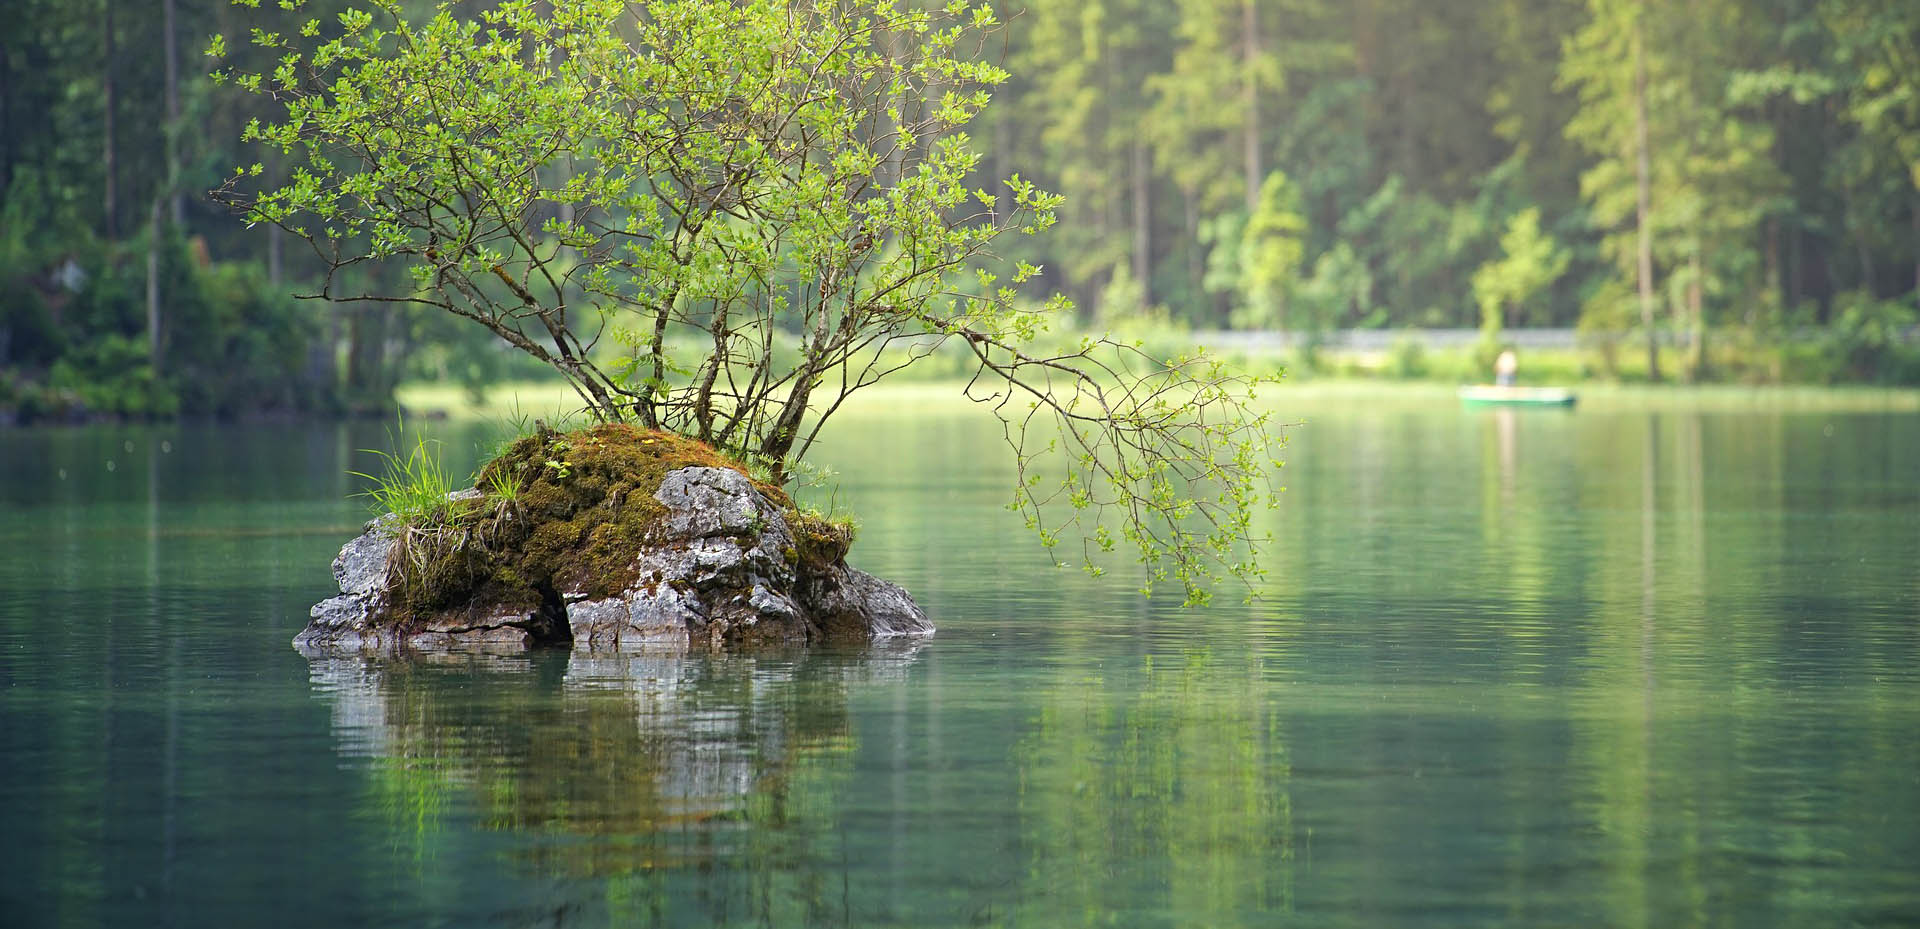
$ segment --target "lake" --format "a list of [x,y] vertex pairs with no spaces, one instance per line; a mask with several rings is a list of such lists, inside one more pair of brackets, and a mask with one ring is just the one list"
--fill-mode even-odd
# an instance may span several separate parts
[[[1695,403],[1689,394],[1640,394],[1566,411],[1464,411],[1445,393],[1276,394],[1292,428],[1265,579],[1251,604],[1229,589],[1200,611],[1133,592],[1139,578],[1053,568],[1006,504],[1012,471],[991,418],[920,390],[850,409],[817,459],[838,471],[837,489],[803,494],[862,520],[852,563],[910,588],[940,629],[932,639],[882,648],[686,657],[536,654],[409,661],[301,658],[287,643],[331,585],[327,562],[367,516],[350,471],[375,465],[360,449],[391,447],[381,425],[99,427],[0,431],[0,925],[27,926],[702,926],[987,927],[1904,926],[1920,925],[1920,414],[1859,402]],[[500,427],[429,423],[463,474]]]

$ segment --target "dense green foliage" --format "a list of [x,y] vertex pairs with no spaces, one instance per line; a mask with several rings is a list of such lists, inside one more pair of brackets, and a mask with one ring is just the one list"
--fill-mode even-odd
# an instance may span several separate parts
[[[1444,4],[1401,0],[997,0],[1006,28],[987,57],[1014,73],[971,129],[981,160],[969,184],[990,187],[1018,167],[1039,186],[1066,195],[1058,226],[1038,241],[1030,296],[1066,292],[1086,323],[1167,322],[1197,328],[1471,327],[1486,322],[1487,286],[1537,285],[1524,296],[1505,295],[1504,326],[1578,326],[1605,359],[1652,336],[1694,348],[1668,357],[1662,373],[1701,377],[1911,380],[1920,375],[1912,340],[1920,242],[1920,8],[1894,0],[1563,0]],[[238,142],[242,126],[283,114],[276,102],[214,85],[201,52],[209,35],[293,34],[308,16],[331,24],[348,0],[317,0],[299,15],[211,0],[13,0],[0,41],[0,223],[0,410],[84,403],[99,410],[164,413],[297,409],[381,408],[401,376],[451,377],[473,386],[526,368],[484,332],[384,304],[298,305],[270,296],[320,273],[318,260],[259,227],[248,229],[202,195],[236,166],[258,160]],[[265,359],[258,347],[189,349],[224,337],[204,328],[237,311],[194,308],[216,277],[227,291],[265,281],[245,317],[274,345],[300,352],[301,364],[247,374],[244,387],[194,387],[176,353]],[[1538,267],[1524,268],[1503,243],[1530,210]],[[237,40],[229,67],[270,71],[274,54]],[[71,257],[97,292],[81,295],[54,283]],[[369,290],[405,284],[399,269],[365,266]],[[1775,361],[1716,370],[1715,347]],[[497,0],[463,0],[452,8],[466,18],[498,6]],[[154,313],[146,310],[149,241],[157,266]],[[286,178],[287,165],[267,158],[266,179]]]
[[311,415],[388,409],[393,384],[408,374],[442,377],[474,385],[525,369],[484,334],[372,305],[325,306],[289,296],[318,266],[279,238],[247,227],[206,196],[241,155],[240,129],[273,107],[212,85],[202,50],[209,34],[279,19],[283,12],[238,10],[222,0],[85,0],[17,0],[7,5],[0,37],[0,418],[25,420],[120,417]]
[[[246,133],[295,165],[284,186],[239,171],[225,198],[326,255],[325,295],[350,301],[365,285],[337,279],[363,263],[402,265],[412,286],[362,297],[436,309],[476,322],[568,378],[595,417],[662,426],[778,461],[795,445],[807,406],[834,402],[814,394],[828,368],[863,368],[845,393],[880,377],[867,358],[890,340],[961,332],[998,340],[1030,323],[976,263],[1001,236],[1047,229],[1056,198],[1023,183],[999,201],[964,184],[976,161],[962,130],[1006,73],[974,58],[992,13],[959,6],[937,15],[884,3],[628,3],[623,0],[571,0],[553,8],[510,3],[465,20],[451,4],[411,21],[401,3],[375,2],[330,24],[310,19],[297,36],[255,34],[251,44],[277,53],[272,71],[220,70],[213,78],[285,103],[286,118],[250,125]],[[976,281],[979,293],[955,293],[954,278]]]
[[[1920,6],[1888,0],[1569,0],[1438,4],[1421,0],[1007,0],[1018,84],[989,110],[996,156],[1047,167],[1035,177],[1066,195],[1062,234],[1046,240],[1047,283],[1064,288],[1097,321],[1152,308],[1197,328],[1572,326],[1609,345],[1631,334],[1691,346],[1669,369],[1691,378],[1735,373],[1706,370],[1712,331],[1750,342],[1877,346],[1843,319],[1852,308],[1907,333],[1920,280]],[[1845,377],[1913,378],[1909,360],[1852,367]]]

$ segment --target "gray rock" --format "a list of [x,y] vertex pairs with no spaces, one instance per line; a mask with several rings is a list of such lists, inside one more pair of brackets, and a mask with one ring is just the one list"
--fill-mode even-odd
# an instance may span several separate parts
[[871,640],[931,634],[935,629],[924,613],[903,588],[840,563],[807,580],[803,587],[804,600],[816,622],[830,634],[847,635],[865,634]]
[[838,573],[837,582],[817,601],[816,612],[845,618],[847,622],[865,625],[874,639],[926,635],[935,631],[929,619],[904,588],[856,569],[840,565],[832,570]]
[[669,538],[682,539],[754,532],[776,519],[784,532],[786,523],[779,516],[779,509],[758,492],[744,475],[730,469],[695,467],[669,472],[653,496],[670,509],[665,528]]
[[657,646],[677,647],[690,644],[689,630],[702,620],[683,595],[674,590],[657,588],[653,591],[630,590],[617,597],[576,602],[565,607],[574,648],[593,651],[622,651]]
[[383,584],[388,560],[395,541],[393,536],[386,530],[387,516],[370,522],[364,527],[363,534],[348,542],[333,561],[333,574],[341,594],[352,596],[370,594]]
[[668,508],[657,543],[636,554],[637,584],[611,599],[575,602],[567,607],[575,648],[610,650],[697,642],[713,645],[748,638],[763,641],[801,642],[820,637],[823,631],[794,596],[796,577],[788,558],[795,541],[780,506],[759,493],[739,472],[716,468],[686,468],[669,473],[653,497]]
[[387,563],[395,540],[387,530],[388,516],[366,523],[361,535],[348,542],[333,561],[332,570],[340,595],[317,603],[310,609],[310,623],[294,640],[295,647],[303,650],[337,648],[348,650],[382,647],[383,641],[393,637],[384,634],[379,622],[386,610],[385,578]]
[[541,610],[476,615],[464,610],[430,618],[421,628],[398,630],[388,614],[387,566],[394,544],[383,516],[343,548],[333,567],[342,595],[314,605],[308,627],[294,641],[306,654],[403,649],[508,651],[545,643],[570,643],[576,652],[632,652],[749,642],[798,644],[830,638],[875,640],[931,634],[933,626],[904,589],[838,562],[821,569],[808,567],[796,556],[795,537],[781,506],[758,491],[746,477],[730,469],[697,467],[670,471],[653,497],[668,508],[656,538],[635,553],[635,583],[611,597],[590,598],[581,590],[561,591]]
[[297,650],[310,655],[399,650],[430,651],[468,650],[488,652],[517,652],[554,637],[557,619],[543,611],[450,612],[432,617],[417,628],[399,629],[387,613],[387,595],[383,589],[361,594],[345,594],[316,604],[310,612],[310,623],[292,642]]

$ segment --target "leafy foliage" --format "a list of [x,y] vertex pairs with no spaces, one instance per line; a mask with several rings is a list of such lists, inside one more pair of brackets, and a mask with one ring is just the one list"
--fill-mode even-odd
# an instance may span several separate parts
[[[1018,75],[990,86],[994,100],[962,129],[977,160],[963,185],[1012,210],[1011,166],[1040,189],[1065,194],[1055,227],[1016,250],[1040,271],[1016,283],[1015,264],[980,254],[996,284],[947,283],[977,294],[1009,285],[1033,305],[1059,290],[1078,302],[1081,325],[1469,327],[1483,318],[1472,274],[1501,255],[1499,238],[1515,214],[1530,207],[1570,259],[1562,276],[1528,301],[1526,324],[1581,325],[1603,346],[1627,335],[1830,343],[1852,293],[1911,303],[1920,280],[1920,56],[1915,5],[1894,0],[1716,0],[1685,6],[1640,0],[1495,0],[1474,4],[1392,0],[1025,0],[998,6],[1010,27],[969,31],[951,57],[1008,64]],[[197,195],[241,164],[261,163],[248,188],[286,187],[306,150],[242,152],[242,127],[284,125],[312,62],[284,55],[347,36],[341,15],[364,11],[396,52],[398,20],[431,34],[432,0],[315,0],[235,6],[228,0],[116,3],[13,0],[0,42],[0,232],[32,239],[31,258],[6,263],[0,341],[12,382],[52,402],[51,365],[70,350],[68,377],[114,409],[198,412],[189,379],[225,369],[172,364],[191,330],[174,319],[194,303],[176,276],[172,243],[158,249],[161,348],[153,395],[105,365],[142,338],[140,254],[158,200],[167,242],[203,243],[211,266],[246,265],[272,288],[309,288],[330,260],[259,224],[249,229]],[[440,309],[370,302],[300,310],[279,302],[281,319],[306,342],[302,409],[382,409],[401,374],[480,385],[546,364],[487,344]],[[1277,169],[1291,180],[1302,227],[1285,320],[1247,311],[1239,276],[1242,243],[1262,180]],[[605,224],[586,199],[617,196],[577,153],[560,151],[537,178],[535,238],[553,248],[542,223]],[[1647,74],[1649,266],[1645,307],[1640,307],[1632,36],[1639,21]],[[29,296],[18,281],[47,279],[70,256],[83,266],[112,265],[95,318],[80,319],[43,287]],[[403,261],[367,261],[336,270],[333,293],[412,293]],[[950,82],[874,76],[910,123],[937,109]],[[591,312],[582,287],[593,261],[562,243],[552,268],[567,271],[569,325]],[[471,47],[527,3],[461,0],[452,19],[494,16],[464,41]],[[874,52],[889,57],[924,47],[904,23],[874,21]],[[619,372],[617,326],[588,355],[644,393],[653,370]],[[879,187],[935,137],[921,133],[908,147],[879,148]],[[192,45],[219,32],[221,85],[201,74]],[[705,354],[674,350],[664,372],[669,385],[688,382]],[[442,88],[461,65],[456,36],[451,56],[413,86]],[[895,125],[884,102],[861,138],[877,141]],[[492,97],[518,105],[547,85],[535,79]],[[544,199],[579,175],[594,189],[576,200]],[[505,125],[501,140],[537,135],[554,113],[547,122]],[[477,286],[498,297],[508,285],[482,267]],[[536,318],[526,318],[532,341],[558,352]],[[530,67],[538,47],[504,31]],[[568,54],[553,46],[543,68],[564,71]],[[707,313],[713,299],[684,303],[685,312]],[[634,29],[595,42],[636,42]],[[297,86],[274,85],[283,65]],[[786,317],[805,311],[790,293]]]
[[1529,208],[1513,214],[1501,239],[1502,257],[1481,266],[1472,277],[1473,290],[1482,312],[1482,329],[1492,340],[1507,325],[1510,315],[1524,310],[1530,300],[1552,285],[1567,269],[1570,257],[1551,236],[1541,231],[1539,210]]
[[[888,0],[579,0],[501,3],[466,21],[447,3],[417,22],[395,0],[378,0],[329,24],[311,18],[293,35],[256,30],[251,41],[282,56],[271,71],[225,70],[218,79],[285,103],[286,119],[253,123],[246,133],[294,162],[285,184],[260,184],[261,166],[242,169],[221,193],[255,222],[271,224],[308,243],[328,270],[320,297],[429,306],[478,323],[566,377],[596,419],[669,429],[765,467],[782,484],[830,417],[853,394],[949,343],[964,347],[976,365],[969,392],[1001,415],[1023,479],[1015,502],[1050,546],[1064,524],[1087,533],[1089,558],[1123,538],[1156,577],[1171,577],[1197,602],[1218,566],[1242,578],[1258,571],[1245,555],[1275,441],[1250,396],[1251,380],[1200,358],[1164,362],[1129,344],[1095,337],[1062,354],[1027,350],[1070,305],[1058,297],[1035,306],[1014,290],[1040,269],[998,258],[999,243],[1050,228],[1062,199],[1012,174],[1000,194],[968,184],[981,160],[964,131],[1008,74],[978,57],[996,25],[992,7],[955,1],[936,11]],[[340,290],[344,274],[365,263],[406,264],[414,286],[402,294]]]

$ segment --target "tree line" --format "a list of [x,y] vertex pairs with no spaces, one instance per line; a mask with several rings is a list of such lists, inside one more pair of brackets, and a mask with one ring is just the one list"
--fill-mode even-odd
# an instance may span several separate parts
[[[126,417],[378,414],[391,408],[393,386],[405,376],[441,377],[476,386],[514,371],[515,359],[486,336],[428,314],[408,314],[378,304],[326,305],[289,296],[314,276],[319,264],[269,227],[249,227],[207,196],[236,166],[261,160],[259,147],[241,140],[248,122],[276,117],[274,104],[212,83],[209,37],[297,27],[289,13],[210,0],[7,0],[0,16],[0,261],[0,418],[53,421],[103,415]],[[375,269],[389,287],[403,286],[400,276]],[[333,0],[329,17],[355,4]]]
[[1654,377],[1705,377],[1710,332],[1751,340],[1841,337],[1846,376],[1885,377],[1876,353],[1912,325],[1920,273],[1920,5],[1886,0],[1009,0],[1006,56],[1015,81],[988,112],[993,157],[1046,168],[1036,179],[1067,196],[1059,231],[1044,244],[1051,284],[1067,290],[1093,324],[1147,312],[1198,328],[1471,327],[1578,326],[1608,353],[1666,342],[1687,346],[1675,357],[1640,361]]
[[[1473,326],[1578,325],[1611,364],[1670,379],[1749,375],[1713,369],[1712,346],[1820,344],[1811,379],[1920,379],[1901,341],[1915,323],[1920,264],[1920,8],[1895,0],[1003,0],[997,59],[1014,75],[971,128],[986,188],[1014,172],[1067,197],[1058,225],[1039,241],[1031,296],[1066,292],[1089,328],[1141,321],[1204,329]],[[295,16],[213,0],[8,0],[0,42],[0,408],[57,413],[62,405],[133,415],[382,409],[401,376],[430,374],[478,384],[518,369],[483,332],[379,303],[333,307],[284,296],[321,266],[278,234],[240,223],[203,193],[262,154],[239,140],[250,120],[275,118],[272,101],[209,82],[208,36],[298,29]],[[240,67],[271,69],[259,47],[237,43]],[[302,14],[331,18],[354,3],[324,0]],[[495,1],[459,3],[476,16]]]

